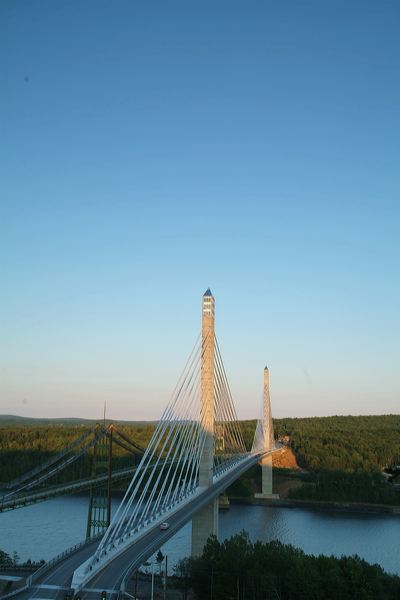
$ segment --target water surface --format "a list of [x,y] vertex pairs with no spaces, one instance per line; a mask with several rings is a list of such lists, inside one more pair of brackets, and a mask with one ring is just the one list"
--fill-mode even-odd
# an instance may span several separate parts
[[[302,548],[306,553],[341,556],[357,554],[369,562],[380,564],[386,571],[400,575],[400,518],[395,516],[336,512],[325,512],[299,508],[294,509],[273,507],[232,505],[229,510],[220,512],[220,540],[246,529],[252,540],[270,541],[275,539]],[[88,502],[86,494],[69,497],[53,499],[43,503],[0,514],[0,548],[10,554],[16,551],[22,560],[47,560],[66,548],[82,540],[85,536]],[[173,565],[179,559],[190,554],[191,523],[189,523],[162,548],[162,552],[168,555],[169,565]],[[120,498],[114,498],[113,509],[117,508]]]

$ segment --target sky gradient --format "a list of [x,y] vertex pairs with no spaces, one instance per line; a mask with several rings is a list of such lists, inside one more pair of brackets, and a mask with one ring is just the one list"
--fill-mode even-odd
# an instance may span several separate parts
[[158,419],[201,327],[201,296],[208,286],[216,297],[216,330],[239,417],[258,417],[264,364],[270,367],[272,409],[275,417],[400,412],[399,356],[400,322],[399,250],[400,6],[397,1],[177,2],[2,0],[0,7],[0,74],[1,330],[0,414],[51,417],[62,416],[101,417],[105,399],[110,419]]

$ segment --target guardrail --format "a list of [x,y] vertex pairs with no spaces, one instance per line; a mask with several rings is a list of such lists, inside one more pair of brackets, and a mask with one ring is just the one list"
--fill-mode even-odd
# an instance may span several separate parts
[[44,563],[41,567],[26,579],[26,584],[8,593],[0,596],[1,600],[5,600],[15,596],[20,593],[29,589],[47,570],[67,557],[73,554],[83,547],[89,545],[102,537],[102,533],[97,535],[87,540],[84,540],[65,550],[57,555],[49,561]]
[[7,594],[3,595],[0,595],[1,600],[6,600],[4,599],[10,598],[30,588],[29,587],[26,583],[25,585],[12,591]]
[[103,534],[99,534],[72,546],[54,557],[54,558],[47,562],[28,578],[27,581],[28,586],[31,586],[42,575],[50,568],[68,556],[73,554],[83,547],[88,545],[101,538]]

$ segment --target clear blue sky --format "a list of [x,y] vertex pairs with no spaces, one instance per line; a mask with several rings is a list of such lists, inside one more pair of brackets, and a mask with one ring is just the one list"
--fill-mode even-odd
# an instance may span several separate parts
[[399,413],[399,379],[400,69],[399,2],[391,1],[157,2],[56,0],[2,0],[0,7],[0,84],[1,318],[2,322],[0,412],[31,416],[100,416],[106,399],[110,418],[158,419],[200,329],[202,293],[210,286],[216,298],[217,333],[240,418],[256,416],[260,401],[264,364],[270,368],[274,416]]

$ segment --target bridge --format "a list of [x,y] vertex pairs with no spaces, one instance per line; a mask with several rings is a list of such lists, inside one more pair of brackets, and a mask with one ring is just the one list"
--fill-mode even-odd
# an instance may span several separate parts
[[[47,461],[40,464],[4,486],[7,490],[0,499],[0,512],[12,510],[60,496],[76,493],[90,489],[97,489],[102,484],[130,478],[136,468],[136,461],[124,468],[112,468],[113,448],[116,444],[135,457],[144,455],[145,449],[130,439],[113,424],[107,427],[97,424],[94,428],[87,431],[57,454]],[[83,466],[79,466],[80,475],[68,481],[54,482],[58,475],[64,473],[80,462],[82,458],[86,459],[86,477],[82,476]],[[98,473],[98,465],[101,451],[106,448],[107,467],[102,473]]]
[[[104,589],[110,598],[119,597],[124,590],[128,577],[188,521],[192,520],[192,555],[199,555],[210,535],[218,535],[218,496],[232,483],[254,464],[260,463],[262,468],[262,497],[270,497],[272,493],[272,454],[279,450],[274,441],[269,391],[269,370],[264,368],[264,398],[262,418],[257,424],[252,447],[246,448],[231,393],[215,332],[215,300],[208,289],[202,298],[202,329],[168,404],[138,464],[130,473],[131,479],[123,499],[111,521],[109,510],[100,520],[101,530],[88,526],[88,535],[85,541],[50,561],[29,578],[25,587],[18,592],[18,598],[56,599],[71,594],[90,600],[98,597]],[[107,474],[93,472],[91,477],[79,484],[91,486],[105,481],[110,482],[112,475],[109,468]],[[79,442],[82,448],[108,438],[113,434],[100,427],[91,441],[84,439]],[[39,472],[19,482],[22,486],[41,478]],[[62,455],[49,468],[55,469],[66,460]],[[103,499],[99,504],[105,511],[107,502]],[[3,509],[12,500],[3,498]],[[91,525],[98,525],[92,511]],[[114,476],[127,476],[125,471]],[[132,441],[125,438],[124,443],[129,445]],[[96,506],[91,494],[92,508]],[[17,497],[22,498],[20,488]]]

